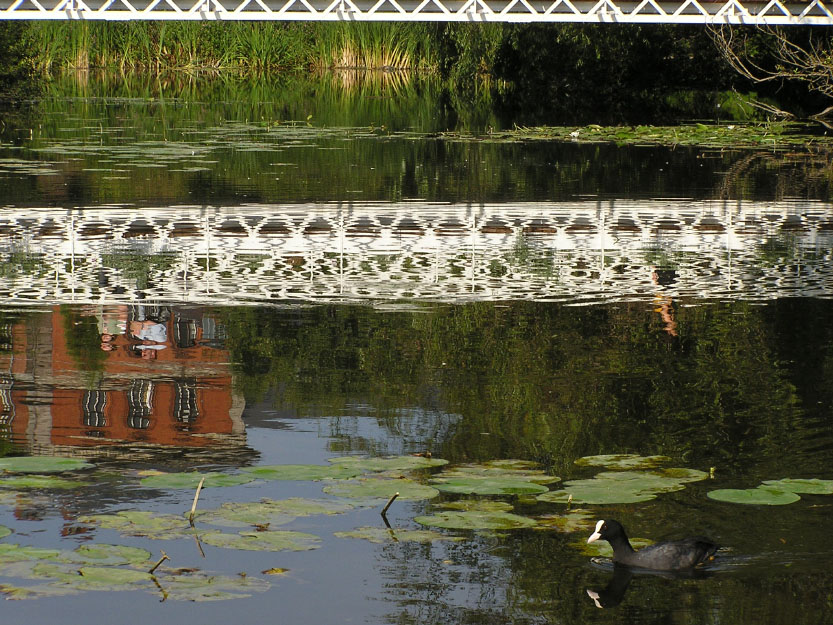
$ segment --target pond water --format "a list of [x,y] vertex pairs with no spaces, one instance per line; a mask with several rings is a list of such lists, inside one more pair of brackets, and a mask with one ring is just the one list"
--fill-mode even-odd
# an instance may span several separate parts
[[[795,153],[512,141],[488,131],[489,113],[446,110],[432,89],[388,85],[369,92],[279,85],[222,85],[172,97],[163,87],[56,81],[47,97],[10,113],[0,135],[0,364],[4,455],[71,458],[85,466],[23,467],[0,457],[0,524],[12,531],[0,540],[0,590],[5,594],[4,623],[91,622],[299,623],[830,623],[833,402],[833,218],[827,165]],[[623,574],[585,544],[598,518],[618,518],[636,539],[707,535],[723,547],[715,561],[689,575]],[[469,127],[473,140],[435,134]]]

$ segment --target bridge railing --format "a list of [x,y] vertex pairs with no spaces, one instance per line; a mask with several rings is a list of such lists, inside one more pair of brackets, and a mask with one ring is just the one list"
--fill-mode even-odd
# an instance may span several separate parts
[[0,0],[0,19],[56,20],[193,20],[278,21],[388,21],[497,22],[638,23],[789,25],[833,25],[833,4],[830,8],[821,0],[794,2],[778,0],[719,0],[471,0]]

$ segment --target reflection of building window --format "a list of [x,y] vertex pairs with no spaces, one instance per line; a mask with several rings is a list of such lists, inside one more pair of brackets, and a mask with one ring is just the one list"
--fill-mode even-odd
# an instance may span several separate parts
[[91,390],[84,393],[82,410],[83,414],[83,424],[86,426],[99,428],[106,427],[106,419],[104,414],[106,403],[106,392],[99,390]]
[[8,375],[0,375],[0,427],[7,428],[14,421],[15,413],[15,408],[12,399],[12,389],[14,381],[12,376]]
[[154,390],[152,382],[145,380],[133,380],[130,388],[127,393],[128,405],[128,426],[135,429],[147,429],[150,424],[150,416],[152,412],[153,398],[153,394]]
[[184,379],[175,381],[175,398],[174,415],[177,421],[183,423],[192,423],[196,421],[199,415],[199,410],[197,402],[197,387],[195,379]]

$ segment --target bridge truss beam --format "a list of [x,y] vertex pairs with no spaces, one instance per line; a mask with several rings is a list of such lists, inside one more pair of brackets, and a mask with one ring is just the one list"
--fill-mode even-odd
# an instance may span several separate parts
[[0,0],[0,19],[49,20],[99,20],[122,21],[142,20],[231,21],[401,21],[553,23],[647,23],[757,25],[833,25],[833,11],[821,0],[794,2],[778,0],[588,0],[212,0]]

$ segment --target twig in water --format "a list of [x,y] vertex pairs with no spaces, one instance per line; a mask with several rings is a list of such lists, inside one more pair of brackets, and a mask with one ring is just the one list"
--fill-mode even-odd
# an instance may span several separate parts
[[189,522],[193,528],[194,525],[193,519],[194,518],[198,500],[200,492],[203,486],[205,480],[204,476],[200,481],[197,487],[191,510],[189,516]]
[[384,507],[381,512],[381,516],[386,519],[386,513],[389,508],[394,501],[399,495],[399,492],[395,492]]
[[170,559],[168,555],[163,551],[161,551],[162,555],[162,556],[154,565],[148,572],[148,573],[152,575],[159,566],[165,561]]

